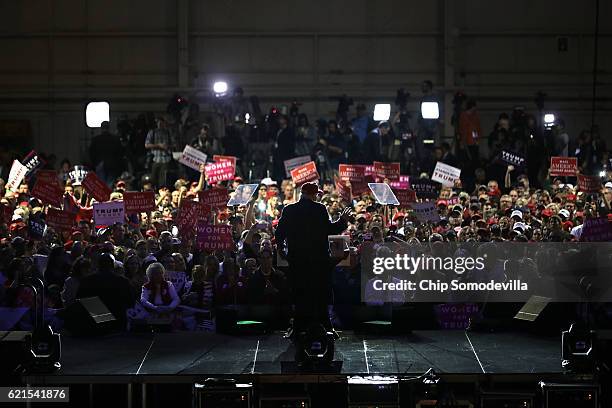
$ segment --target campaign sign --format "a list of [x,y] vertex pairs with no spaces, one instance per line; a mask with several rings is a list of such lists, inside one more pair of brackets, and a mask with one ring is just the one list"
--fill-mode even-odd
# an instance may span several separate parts
[[409,189],[410,186],[409,181],[409,176],[405,175],[400,175],[398,180],[391,180],[389,181],[389,185],[394,189],[400,189],[404,190]]
[[344,200],[348,202],[350,202],[352,198],[351,195],[351,189],[347,186],[347,182],[339,179],[335,179],[336,190],[337,190],[340,197]]
[[315,163],[312,161],[296,168],[291,171],[291,176],[296,186],[300,186],[306,182],[315,181],[319,180],[319,175],[317,171]]
[[379,204],[386,205],[400,205],[400,203],[387,183],[368,183],[368,186],[374,195],[376,200]]
[[124,192],[123,195],[124,204],[126,213],[130,214],[146,212],[155,210],[155,192]]
[[573,157],[551,157],[550,176],[566,176],[575,177],[577,170],[577,158]]
[[52,181],[38,178],[32,190],[32,195],[44,203],[59,207],[61,206],[62,200],[63,192],[59,185],[56,181]]
[[53,228],[58,231],[69,231],[74,227],[75,214],[57,209],[53,208],[48,208],[46,216],[46,221],[47,225]]
[[209,206],[213,208],[221,208],[226,207],[228,200],[228,190],[225,188],[212,188],[198,193],[199,202],[203,205]]
[[230,250],[235,246],[232,238],[232,227],[228,225],[214,225],[203,222],[199,222],[197,225],[197,242],[199,249],[212,251],[219,250]]
[[410,189],[416,192],[418,198],[437,198],[439,195],[439,184],[435,182],[428,179],[412,177],[410,180]]
[[237,158],[234,156],[214,155],[213,156],[213,161],[216,162],[220,162],[227,161],[231,162],[234,168],[236,167]]
[[98,202],[104,202],[109,200],[112,190],[93,172],[89,172],[83,180],[82,185],[86,192],[91,196]]
[[460,179],[461,169],[459,169],[441,162],[437,162],[432,176],[431,180],[439,182],[446,187],[452,187],[456,180]]
[[297,157],[287,160],[284,161],[284,165],[286,173],[286,177],[290,177],[291,175],[291,170],[298,167],[311,161],[311,157],[308,155],[304,155],[306,156],[301,156]]
[[440,221],[440,217],[435,204],[432,200],[428,202],[416,203],[411,203],[410,206],[414,212],[418,220],[422,222],[428,222],[426,221],[436,222]]
[[350,181],[351,183],[358,182],[364,182],[366,166],[364,165],[359,165],[339,164],[339,176],[342,181]]
[[22,163],[27,169],[27,173],[26,171],[25,177],[29,177],[33,174],[46,163],[34,150],[33,150],[29,153],[28,153],[22,161]]
[[111,226],[117,223],[123,224],[125,221],[125,210],[123,201],[110,201],[112,202],[94,203],[93,208],[93,214],[96,227],[97,226]]
[[35,218],[30,218],[28,221],[28,232],[31,239],[38,240],[42,240],[43,237],[46,230],[46,226],[45,222],[41,219]]
[[238,186],[233,195],[227,203],[227,207],[246,205],[251,199],[259,184],[243,184]]
[[210,184],[233,179],[235,172],[235,164],[230,161],[226,160],[221,162],[210,163],[205,166],[205,172],[207,180]]
[[518,153],[506,150],[502,150],[498,156],[498,160],[508,165],[512,165],[516,168],[523,168],[526,164],[526,160],[524,156]]
[[67,173],[65,177],[71,182],[73,186],[80,186],[85,178],[89,172],[84,166],[83,166],[77,165],[79,166],[74,166],[73,170]]
[[596,176],[592,176],[578,175],[578,186],[580,190],[586,193],[596,193],[600,191],[601,187],[601,179]]
[[581,241],[592,242],[605,242],[612,241],[612,222],[608,221],[607,217],[600,217],[596,218],[590,218],[585,219],[584,224],[582,228]]
[[180,204],[176,225],[181,236],[186,239],[191,239],[194,235],[195,227],[197,220],[201,213],[202,204],[198,202],[190,200],[182,200]]
[[171,281],[178,295],[180,295],[184,288],[187,281],[187,277],[185,272],[181,271],[166,271],[165,276],[167,280]]
[[15,159],[10,170],[9,176],[8,180],[6,184],[6,189],[13,191],[16,191],[19,186],[24,178],[28,171],[27,167],[23,165],[20,161],[16,160]]
[[374,173],[375,177],[382,181],[382,180],[386,178],[390,180],[399,180],[400,172],[400,163],[398,162],[389,163],[379,162],[375,161],[373,164],[374,168]]
[[410,205],[412,203],[416,202],[416,194],[413,190],[405,189],[398,189],[392,188],[392,190],[398,200],[401,207],[406,207]]
[[186,145],[178,161],[182,164],[195,170],[199,171],[201,165],[206,163],[207,158],[206,154],[188,145]]

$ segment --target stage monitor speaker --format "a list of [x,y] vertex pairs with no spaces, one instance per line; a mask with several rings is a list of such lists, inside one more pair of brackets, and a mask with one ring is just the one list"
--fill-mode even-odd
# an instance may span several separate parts
[[91,297],[78,299],[66,310],[66,327],[75,334],[84,335],[97,335],[107,333],[121,329],[120,325],[116,318],[98,297]]
[[199,408],[216,407],[239,408],[251,408],[253,403],[253,386],[249,383],[242,384],[233,382],[227,382],[211,383],[210,379],[203,383],[198,383],[194,384],[195,407]]
[[543,408],[563,408],[567,407],[578,408],[599,408],[599,386],[594,384],[583,383],[565,384],[540,382],[540,386],[542,393]]
[[384,408],[399,407],[399,381],[397,377],[391,376],[386,377],[380,376],[365,377],[357,376],[347,378],[348,384],[348,407],[370,407],[374,406]]
[[1,371],[7,374],[11,373],[20,365],[24,363],[27,359],[31,358],[31,346],[32,340],[31,332],[27,331],[0,331],[0,356],[2,356],[2,364],[3,368]]

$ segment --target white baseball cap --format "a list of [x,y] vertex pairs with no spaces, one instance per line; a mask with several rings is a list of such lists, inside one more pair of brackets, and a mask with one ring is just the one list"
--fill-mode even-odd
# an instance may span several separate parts
[[517,216],[522,220],[523,219],[523,215],[522,211],[518,210],[514,210],[511,214],[511,216],[510,218]]

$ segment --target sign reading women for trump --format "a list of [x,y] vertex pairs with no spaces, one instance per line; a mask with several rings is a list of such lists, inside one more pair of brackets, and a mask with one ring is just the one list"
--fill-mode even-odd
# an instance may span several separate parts
[[208,183],[216,183],[222,181],[231,180],[234,178],[235,170],[235,164],[228,160],[207,164],[205,167],[205,171],[206,177]]
[[98,203],[94,203],[93,207],[94,219],[96,226],[111,226],[117,223],[123,224],[125,220],[125,212],[124,205],[123,201],[112,201],[110,202]]
[[454,185],[455,181],[459,179],[461,174],[461,170],[459,169],[441,162],[437,162],[436,166],[432,175],[431,180],[439,182],[446,187],[451,187]]
[[212,251],[219,250],[229,250],[234,248],[234,243],[232,237],[232,227],[228,225],[216,225],[200,222],[197,226],[196,230],[197,234],[197,243],[200,250],[208,250]]

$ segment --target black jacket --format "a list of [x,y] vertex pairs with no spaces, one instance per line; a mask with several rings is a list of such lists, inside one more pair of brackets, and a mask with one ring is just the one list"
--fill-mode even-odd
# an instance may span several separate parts
[[289,205],[284,208],[275,233],[277,245],[281,245],[285,240],[287,245],[289,262],[298,262],[302,260],[329,260],[330,256],[328,240],[329,235],[339,234],[347,228],[347,223],[341,219],[332,223],[324,205],[302,197],[297,203]]

